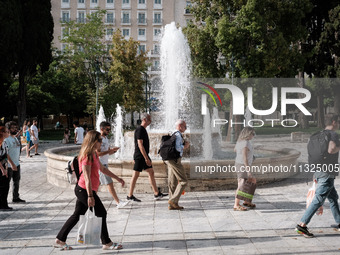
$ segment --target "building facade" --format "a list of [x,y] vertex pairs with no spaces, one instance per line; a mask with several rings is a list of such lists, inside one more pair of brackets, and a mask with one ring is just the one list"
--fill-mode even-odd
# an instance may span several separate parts
[[52,13],[54,21],[54,35],[53,46],[62,51],[65,46],[60,41],[64,31],[63,23],[71,20],[75,20],[80,23],[86,23],[86,15],[96,11],[97,8],[104,9],[107,11],[104,20],[106,27],[107,25],[105,39],[109,45],[113,34],[116,29],[120,29],[123,36],[127,39],[131,37],[140,42],[139,51],[148,51],[148,57],[151,65],[148,71],[149,75],[154,76],[158,74],[160,65],[159,60],[159,36],[162,27],[174,21],[174,22],[183,28],[192,17],[187,8],[191,3],[186,0],[52,0]]

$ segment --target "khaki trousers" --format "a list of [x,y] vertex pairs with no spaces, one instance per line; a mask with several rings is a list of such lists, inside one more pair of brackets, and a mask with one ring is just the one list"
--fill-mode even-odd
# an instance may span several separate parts
[[187,177],[183,166],[181,163],[181,158],[180,158],[176,160],[166,160],[165,162],[168,167],[168,175],[169,197],[169,201],[171,201],[174,203],[178,204],[179,199],[187,184]]

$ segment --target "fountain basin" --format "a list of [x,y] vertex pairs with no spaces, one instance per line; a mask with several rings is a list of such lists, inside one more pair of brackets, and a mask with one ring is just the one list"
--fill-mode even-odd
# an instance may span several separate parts
[[[74,185],[69,184],[67,180],[67,162],[73,158],[73,156],[68,156],[63,154],[76,154],[80,147],[78,146],[69,146],[67,147],[59,147],[46,150],[45,154],[47,158],[47,179],[49,183],[63,188],[68,187],[72,188]],[[215,190],[234,189],[237,185],[236,173],[230,173],[210,176],[205,174],[200,176],[199,175],[191,176],[190,169],[196,162],[193,160],[186,160],[184,157],[182,161],[189,181],[186,191],[202,191]],[[258,166],[262,165],[283,166],[292,169],[297,165],[300,152],[296,150],[292,149],[261,148],[260,150],[266,152],[275,153],[275,155],[263,158],[256,159],[253,165]],[[133,172],[133,160],[119,160],[109,159],[109,169],[119,177],[123,178],[126,183],[124,188],[114,180],[115,188],[119,193],[127,193],[131,176]],[[153,160],[153,167],[157,184],[163,190],[167,190],[167,169],[162,160]],[[297,173],[292,170],[287,172],[256,174],[258,184],[268,183],[291,177]],[[136,184],[135,193],[152,193],[152,189],[146,172],[142,172]],[[234,166],[234,159],[228,160],[219,160],[203,161],[207,165],[218,165]],[[99,191],[106,191],[106,186],[100,186]],[[202,161],[198,164],[202,164]]]

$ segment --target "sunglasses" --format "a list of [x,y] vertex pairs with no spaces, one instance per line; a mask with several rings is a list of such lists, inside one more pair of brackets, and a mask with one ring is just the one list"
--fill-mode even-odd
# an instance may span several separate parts
[[109,132],[110,130],[111,132],[111,128],[106,128],[105,130]]

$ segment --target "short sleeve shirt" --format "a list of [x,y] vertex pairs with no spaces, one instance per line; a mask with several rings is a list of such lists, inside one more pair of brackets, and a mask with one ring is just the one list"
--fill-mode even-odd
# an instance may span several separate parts
[[242,140],[237,142],[235,148],[236,152],[236,156],[235,163],[241,164],[245,164],[243,157],[243,155],[242,151],[245,147],[249,149],[247,158],[248,162],[248,165],[251,165],[253,161],[253,147],[250,141],[248,140]]
[[4,140],[8,148],[8,154],[12,160],[15,165],[18,166],[20,165],[19,159],[20,155],[20,144],[17,138],[15,137],[10,136]]
[[[101,151],[102,152],[108,151],[109,147],[109,141],[107,137],[102,136]],[[100,156],[100,161],[103,165],[106,164],[106,165],[108,164],[109,154],[104,154],[106,155]]]
[[76,143],[78,144],[82,144],[83,143],[84,135],[84,129],[81,127],[76,127],[78,128],[75,128],[74,132],[76,132],[74,133],[78,135],[77,136],[76,140],[77,139]]
[[143,156],[138,146],[138,144],[137,140],[143,140],[143,145],[147,154],[149,154],[149,138],[146,130],[143,126],[139,126],[135,131],[134,136],[135,150],[134,155],[134,159],[139,159],[143,157]]
[[[90,161],[87,157],[82,159],[83,160],[79,160],[79,166],[80,174],[83,170],[83,166],[87,165],[90,166],[91,166],[91,175],[90,177],[93,191],[98,191],[99,183],[100,185],[99,177],[99,173],[100,165],[99,158],[96,153],[93,157],[93,162]],[[86,189],[84,174],[81,174],[79,179],[78,184],[81,188]]]
[[31,126],[31,131],[33,132],[35,137],[38,139],[38,128],[34,125]]
[[[8,148],[5,142],[4,141],[0,147],[0,162],[6,169],[7,164],[7,160]],[[1,174],[2,174],[1,170],[0,173]]]

